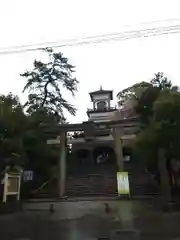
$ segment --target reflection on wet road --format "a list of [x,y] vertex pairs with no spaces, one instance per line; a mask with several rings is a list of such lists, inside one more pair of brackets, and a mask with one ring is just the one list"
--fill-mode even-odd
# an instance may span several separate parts
[[4,240],[50,240],[79,240],[116,239],[141,239],[166,240],[180,238],[180,230],[179,226],[180,218],[180,214],[174,213],[166,214],[156,210],[148,201],[90,201],[68,202],[53,202],[55,211],[53,212],[49,211],[50,203],[35,203],[27,204],[22,212],[10,215],[0,215],[0,238]]

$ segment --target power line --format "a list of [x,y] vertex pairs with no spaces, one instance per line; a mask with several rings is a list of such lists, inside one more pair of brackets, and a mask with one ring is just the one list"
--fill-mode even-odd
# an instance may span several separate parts
[[31,45],[22,45],[9,48],[4,48],[0,49],[0,55],[11,54],[19,53],[24,52],[36,51],[41,50],[47,47],[61,48],[62,47],[73,47],[81,45],[89,44],[102,43],[104,42],[118,40],[118,41],[131,39],[143,37],[152,37],[161,35],[174,34],[180,33],[180,24],[176,25],[161,27],[152,28],[136,30],[122,31],[124,32],[106,34],[87,37],[79,39],[72,39],[68,41],[64,42],[65,41],[60,41],[48,42]]
[[[12,46],[1,48],[0,47],[0,52],[4,50],[10,50],[22,48],[30,48],[36,46],[42,46],[50,44],[52,45],[58,43],[60,43],[60,41],[53,41],[51,42],[47,41],[49,42],[44,42],[35,44],[21,45]],[[96,37],[108,37],[110,35],[116,35],[121,33],[117,32],[115,33],[104,34],[92,36],[79,38],[69,39],[71,40],[66,40],[62,41],[61,39],[62,45],[64,41],[65,43],[69,42],[68,43],[75,41],[78,41],[79,39],[83,40],[88,39],[94,39]],[[140,25],[145,25],[157,23],[166,23],[174,21],[180,21],[180,18],[176,18],[172,19],[160,20],[148,22],[143,22],[137,23]],[[131,27],[132,29],[133,25],[124,25],[123,27],[129,28]],[[146,30],[145,28],[144,30]],[[124,32],[126,32],[125,30]]]
[[9,53],[23,51],[32,51],[41,50],[46,47],[61,47],[76,46],[80,45],[85,44],[97,43],[111,40],[120,39],[124,40],[125,39],[129,39],[137,37],[145,37],[164,34],[177,33],[177,29],[178,31],[180,27],[180,25],[173,25],[175,26],[170,26],[166,27],[146,29],[133,31],[126,31],[119,33],[110,34],[98,35],[80,39],[72,39],[65,43],[60,43],[59,41],[53,42],[42,43],[34,45],[27,45],[27,47],[31,47],[26,49],[21,49],[24,47],[20,46],[15,48],[14,50],[10,51],[4,51],[4,52],[0,50],[0,54],[3,53]]
[[[90,43],[89,40],[93,40],[93,44],[95,40],[99,41],[100,40],[105,40],[101,38],[105,38],[112,37],[110,38],[118,37],[122,34],[131,34],[135,32],[135,33],[143,31],[145,32],[146,31],[162,30],[162,26],[161,28],[155,28],[139,30],[131,31],[126,31],[119,33],[114,33],[99,35],[93,36],[77,39],[72,39],[68,41],[60,41],[46,42],[37,44],[25,45],[16,46],[7,48],[0,48],[0,53],[11,51],[16,51],[20,50],[25,51],[31,51],[40,50],[48,45],[53,46],[57,44],[58,44],[57,47],[72,46],[73,46],[81,44]],[[171,28],[176,28],[180,26],[178,25],[174,25],[172,26],[164,27],[163,26],[164,30],[174,30]],[[80,43],[77,41],[81,40],[81,42]],[[98,38],[100,39],[95,39]],[[22,49],[25,48],[27,49]]]

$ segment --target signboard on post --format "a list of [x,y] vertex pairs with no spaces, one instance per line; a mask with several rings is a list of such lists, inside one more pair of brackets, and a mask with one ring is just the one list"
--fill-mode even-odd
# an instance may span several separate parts
[[20,196],[20,188],[21,178],[21,174],[15,173],[16,174],[12,173],[5,173],[4,182],[3,180],[4,184],[4,188],[3,199],[3,203],[6,203],[7,199],[7,196],[10,195],[15,195],[17,200],[19,200]]
[[130,196],[129,181],[128,176],[128,172],[117,172],[117,182],[118,194],[119,196],[123,195],[127,195]]
[[28,171],[24,171],[23,174],[23,181],[25,182],[34,180],[33,179],[33,171],[29,170]]

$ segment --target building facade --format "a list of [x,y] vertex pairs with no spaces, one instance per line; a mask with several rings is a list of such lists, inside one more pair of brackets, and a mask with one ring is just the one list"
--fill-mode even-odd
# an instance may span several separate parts
[[[103,125],[99,124],[97,129],[95,131],[95,136],[92,141],[87,141],[85,140],[83,132],[75,133],[73,139],[69,140],[69,143],[72,144],[72,152],[75,158],[81,158],[85,161],[91,161],[96,162],[100,155],[108,156],[111,151],[111,156],[114,151],[114,144],[113,129],[108,128]],[[113,99],[113,90],[103,90],[101,87],[100,90],[89,93],[92,104],[92,108],[87,109],[88,121],[97,123],[104,122],[109,122],[115,120],[123,119],[125,114],[125,110],[121,110],[113,106],[111,102]],[[128,144],[130,140],[134,138],[135,134],[133,133],[132,129],[126,129],[123,136],[119,136],[122,141],[124,146]],[[126,158],[127,160],[127,155]]]
[[96,128],[93,134],[90,132],[88,137],[82,132],[75,133],[74,136],[69,139],[68,142],[73,147],[71,148],[72,154],[71,167],[68,165],[68,183],[67,185],[68,195],[74,195],[95,194],[104,194],[106,193],[111,194],[116,193],[117,188],[116,183],[117,183],[116,176],[118,169],[116,150],[120,150],[117,148],[122,148],[122,155],[124,162],[131,162],[131,154],[126,148],[135,136],[132,128],[127,129],[123,129],[123,134],[119,135],[118,137],[121,142],[121,144],[117,146],[117,142],[114,138],[114,133],[112,129],[101,123],[108,122],[126,118],[121,114],[121,110],[112,105],[113,95],[113,90],[103,90],[101,86],[100,90],[89,93],[92,104],[92,108],[87,109],[88,122],[96,123]]

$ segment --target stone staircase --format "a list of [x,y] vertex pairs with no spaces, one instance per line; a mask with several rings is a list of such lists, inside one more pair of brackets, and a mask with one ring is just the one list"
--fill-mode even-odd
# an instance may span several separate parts
[[[117,170],[115,166],[103,166],[82,168],[74,169],[67,173],[66,190],[66,195],[70,197],[75,197],[98,196],[117,196],[117,179],[116,174]],[[141,169],[141,171],[139,168],[135,169],[134,167],[125,165],[125,171],[129,172],[129,176],[130,192],[131,196],[152,196],[158,194],[157,188],[148,174]],[[45,188],[43,188],[38,192],[31,197],[37,198],[51,198],[57,196],[57,183],[55,179],[47,184]]]
[[116,195],[117,191],[117,186],[116,173],[107,173],[109,174],[103,173],[105,174],[99,173],[91,173],[84,175],[69,175],[67,179],[66,192],[67,196],[73,197],[80,196],[96,196],[101,195],[105,196]]
[[[76,175],[70,175],[68,176],[66,188],[67,190],[66,194],[71,197],[84,196],[99,196],[97,195],[110,196],[117,195],[117,183],[116,172],[110,172],[99,173],[101,172],[92,174],[80,175],[74,176]],[[158,194],[158,192],[156,186],[152,183],[148,174],[141,172],[142,173],[137,172],[133,173],[129,172],[129,178],[130,192],[131,196],[152,196]]]

